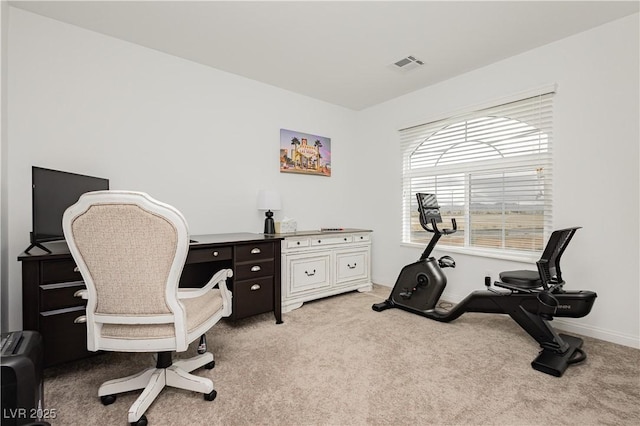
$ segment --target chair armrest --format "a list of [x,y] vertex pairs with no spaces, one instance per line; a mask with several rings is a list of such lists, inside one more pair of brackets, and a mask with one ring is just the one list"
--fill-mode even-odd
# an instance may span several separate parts
[[[226,279],[233,276],[233,271],[230,269],[223,269],[214,274],[213,276],[205,286],[201,288],[193,289],[188,290],[184,289],[178,291],[178,299],[184,299],[200,297],[213,288],[217,285],[221,291],[224,301],[225,299],[225,293],[229,295],[229,301],[231,294],[226,285]],[[225,285],[219,285],[217,284],[223,284]]]

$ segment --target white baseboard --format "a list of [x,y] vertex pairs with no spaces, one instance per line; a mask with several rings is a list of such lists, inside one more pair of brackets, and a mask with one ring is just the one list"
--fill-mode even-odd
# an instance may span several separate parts
[[581,324],[577,324],[567,319],[554,319],[553,326],[558,330],[574,333],[585,336],[638,349],[640,349],[640,339],[637,337],[595,327]]

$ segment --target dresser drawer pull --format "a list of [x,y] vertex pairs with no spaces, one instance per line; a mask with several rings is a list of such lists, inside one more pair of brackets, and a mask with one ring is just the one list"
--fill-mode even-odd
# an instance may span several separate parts
[[82,324],[86,323],[87,319],[85,315],[83,315],[74,319],[74,323],[77,324]]
[[79,270],[78,266],[75,266],[73,270],[73,272],[79,272]]
[[347,238],[344,238],[344,241],[347,241]]
[[250,253],[253,254],[260,254],[261,252],[262,251],[258,248],[253,248]]
[[250,287],[251,292],[252,291],[256,291],[260,289],[262,287],[258,284],[255,284]]
[[299,240],[298,242],[295,243],[298,245],[300,245],[301,244]]
[[252,272],[257,272],[261,270],[261,267],[258,265],[254,265],[256,266],[252,266],[251,269]]
[[319,245],[322,241],[320,240],[318,240]]
[[305,274],[308,276],[314,276],[316,274],[316,270],[314,269],[312,273],[310,273],[307,271],[305,271]]
[[354,263],[352,267],[351,264],[347,264],[347,267],[350,269],[355,269],[357,264],[358,263]]
[[219,256],[219,252],[217,251],[213,251],[212,254],[213,257],[215,257]]

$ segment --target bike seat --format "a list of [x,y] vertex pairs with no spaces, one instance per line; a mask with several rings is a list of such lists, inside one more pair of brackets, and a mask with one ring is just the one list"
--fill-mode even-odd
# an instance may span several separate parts
[[524,270],[517,270],[515,271],[511,271],[501,272],[499,275],[500,281],[522,288],[527,289],[532,289],[537,288],[542,286],[542,282],[538,271]]

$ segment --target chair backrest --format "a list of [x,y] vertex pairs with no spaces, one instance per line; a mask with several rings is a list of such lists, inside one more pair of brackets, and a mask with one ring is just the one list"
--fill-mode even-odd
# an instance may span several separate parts
[[547,289],[552,286],[562,286],[564,283],[562,276],[560,265],[560,261],[561,257],[576,231],[582,227],[572,227],[563,229],[555,230],[550,237],[540,259],[537,263],[538,270],[544,288]]
[[179,338],[180,330],[186,330],[186,315],[177,295],[179,281],[188,251],[188,229],[185,219],[175,208],[154,199],[145,193],[126,191],[98,191],[83,194],[77,203],[68,208],[63,217],[63,230],[70,250],[86,284],[88,293],[86,311],[89,349],[100,347],[99,343],[91,344],[91,338],[100,339],[101,327],[105,324],[171,325],[175,329],[174,340]]

